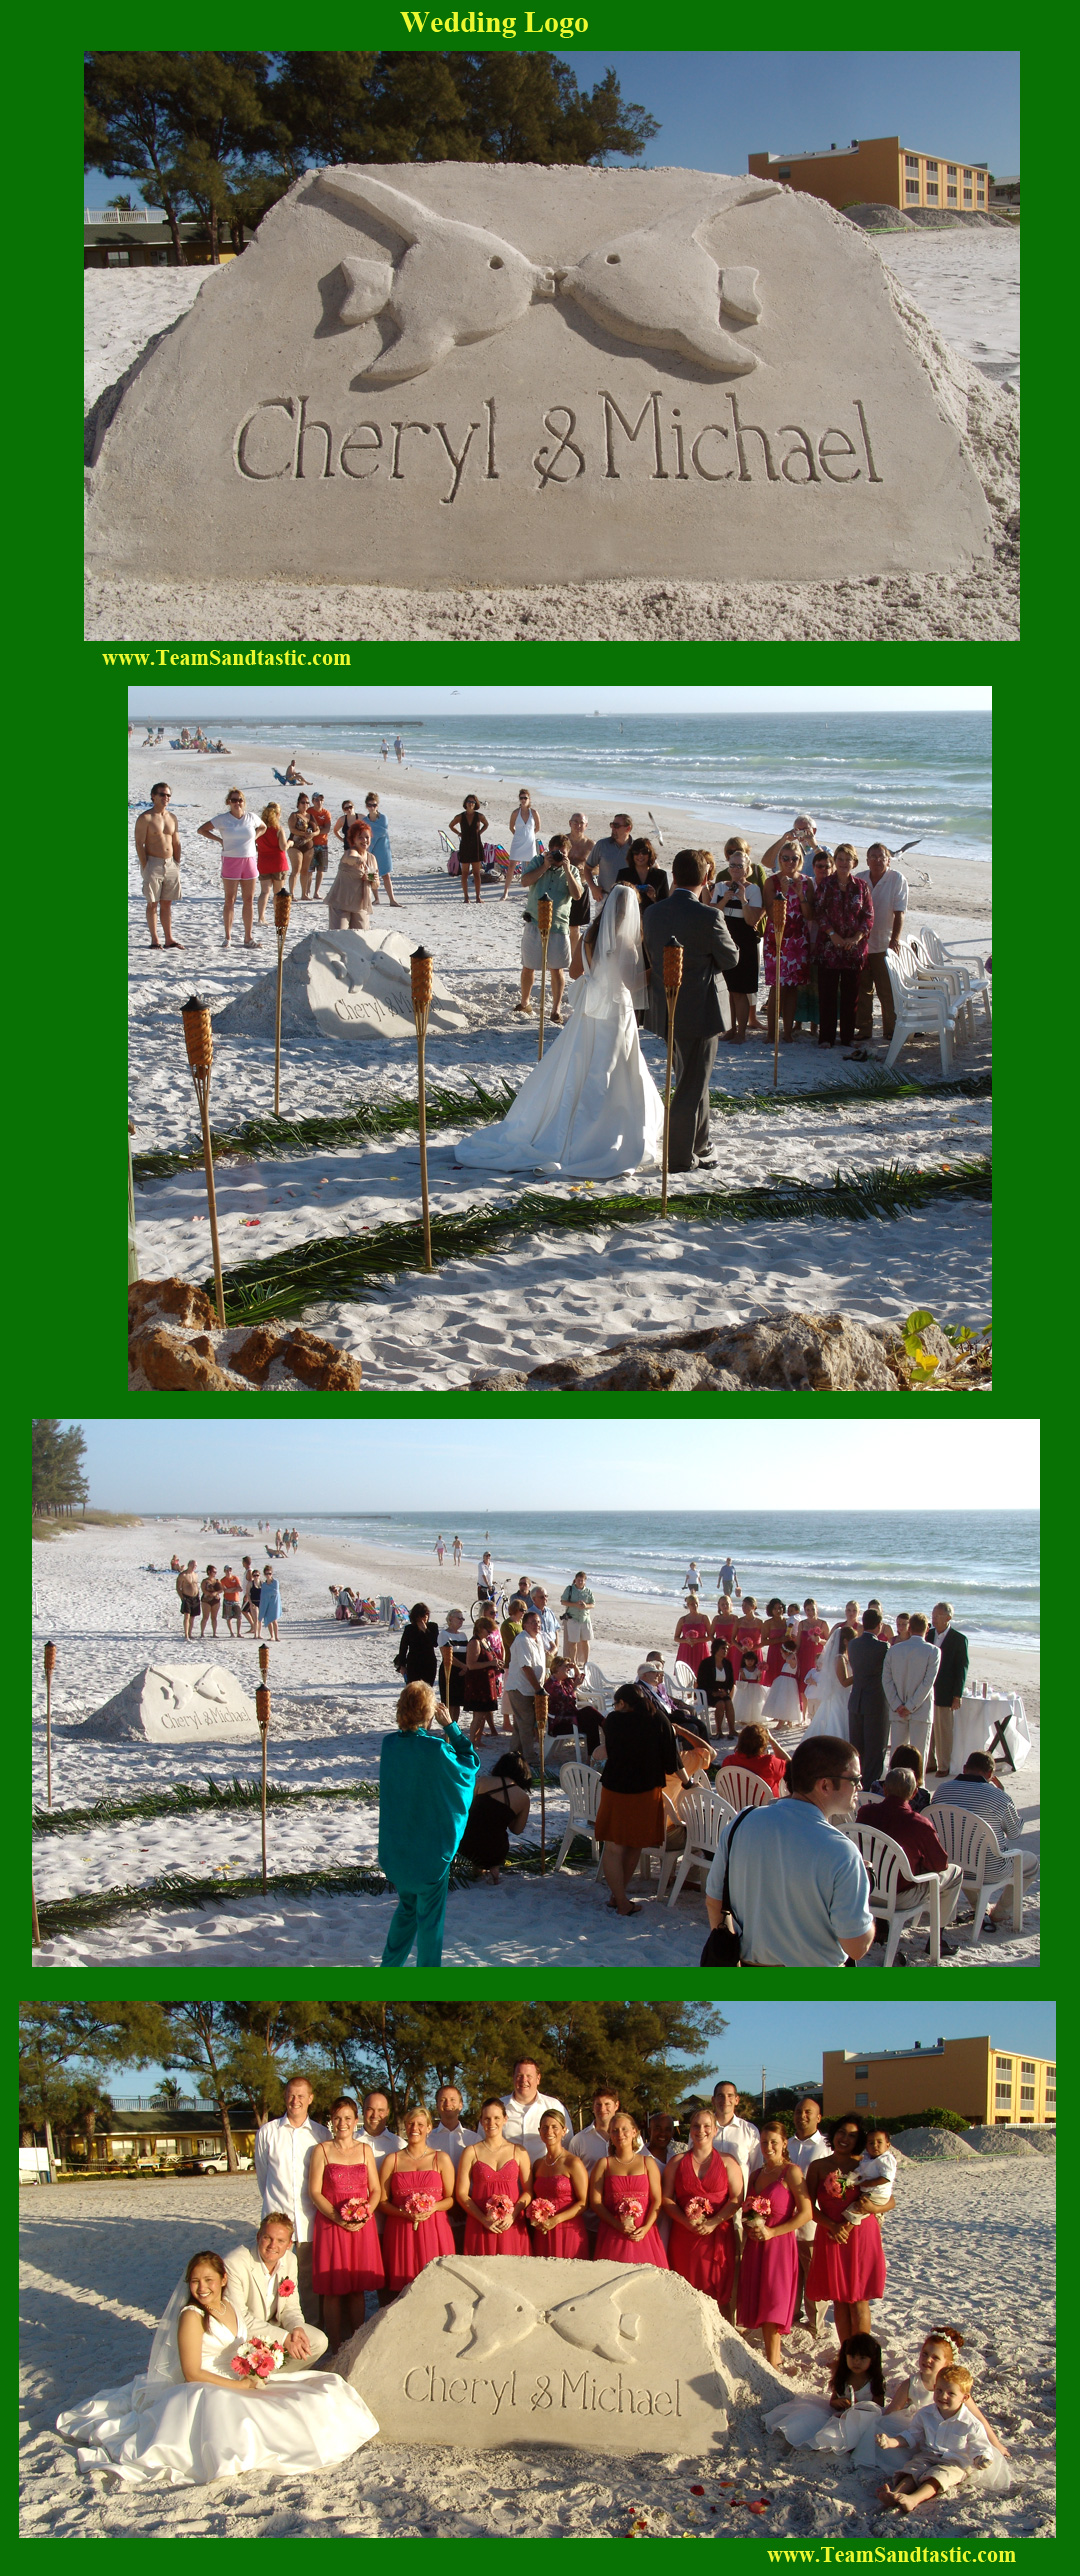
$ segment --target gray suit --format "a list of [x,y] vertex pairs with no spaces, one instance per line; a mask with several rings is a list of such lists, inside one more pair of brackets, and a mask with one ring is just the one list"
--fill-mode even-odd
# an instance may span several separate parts
[[684,888],[676,887],[668,898],[645,908],[642,929],[651,970],[646,1024],[655,1034],[667,1037],[667,1005],[663,981],[663,950],[668,941],[677,940],[684,951],[682,980],[674,1013],[674,1087],[671,1101],[669,1158],[671,1170],[690,1170],[695,1156],[707,1152],[709,1138],[709,1086],[723,1021],[716,978],[720,968],[737,963],[738,951],[721,916]]
[[[889,1646],[882,1672],[882,1685],[890,1714],[890,1751],[902,1743],[910,1743],[920,1752],[925,1772],[933,1715],[933,1684],[940,1664],[940,1654],[937,1644],[928,1638],[911,1637]],[[906,1716],[899,1716],[901,1706],[907,1710]]]
[[853,1679],[848,1703],[849,1737],[861,1756],[864,1780],[870,1782],[879,1777],[884,1769],[888,1734],[889,1708],[881,1678],[888,1650],[886,1643],[880,1636],[863,1630],[848,1646],[848,1659]]

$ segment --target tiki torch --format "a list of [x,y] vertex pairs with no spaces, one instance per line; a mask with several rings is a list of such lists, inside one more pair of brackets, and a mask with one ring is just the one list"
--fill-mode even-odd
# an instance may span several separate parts
[[534,1711],[539,1743],[540,1792],[541,1812],[541,1874],[546,1874],[546,1797],[545,1774],[545,1739],[548,1722],[549,1704],[547,1691],[535,1693]]
[[786,924],[786,898],[776,898],[770,906],[775,946],[775,980],[773,1000],[774,1010],[774,1090],[778,1089],[778,1062],[780,1019],[780,979],[782,946]]
[[427,1158],[425,1068],[425,1041],[433,988],[433,959],[422,946],[410,954],[411,988],[417,1041],[419,1136],[425,1268],[429,1273],[433,1269],[431,1241]]
[[443,1683],[443,1701],[449,1713],[450,1710],[450,1676],[453,1659],[453,1647],[449,1644],[445,1644],[442,1649]]
[[[267,1747],[272,1695],[264,1679],[256,1689],[256,1714],[261,1736],[261,1831],[262,1853],[262,1891],[267,1894],[267,1833],[266,1818],[267,1796]],[[260,1649],[260,1663],[262,1655],[266,1650]]]
[[277,969],[275,1019],[275,1052],[274,1115],[280,1115],[280,1068],[283,968],[284,945],[291,911],[291,895],[286,885],[282,885],[274,892],[274,924],[277,941]]
[[538,1041],[538,1062],[542,1060],[544,1048],[545,1008],[548,947],[553,917],[553,904],[549,897],[539,897],[537,907],[537,919],[541,943],[541,984]]
[[182,1008],[185,1045],[200,1112],[206,1185],[219,1326],[224,1330],[226,1322],[218,1230],[209,1112],[209,1095],[213,1053],[211,1014],[208,1006],[193,994]]
[[32,1878],[32,1947],[41,1947],[41,1939],[36,1898],[36,1894]]
[[683,972],[683,951],[680,941],[671,941],[665,944],[663,952],[663,977],[668,1019],[666,1076],[665,1085],[661,1214],[666,1216],[668,1199],[669,1139],[675,1013]]
[[128,1125],[128,1285],[138,1281],[139,1276],[131,1144],[131,1137],[135,1130],[134,1122],[129,1118]]
[[47,1805],[51,1808],[52,1801],[51,1790],[51,1700],[52,1680],[57,1658],[55,1644],[50,1641],[45,1644],[43,1653],[46,1693],[46,1739],[47,1761]]

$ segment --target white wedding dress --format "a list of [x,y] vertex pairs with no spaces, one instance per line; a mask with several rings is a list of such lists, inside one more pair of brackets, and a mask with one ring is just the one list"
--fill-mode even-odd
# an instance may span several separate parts
[[[254,2396],[241,2382],[234,2389],[183,2380],[176,2334],[180,2313],[192,2304],[185,2280],[176,2287],[154,2339],[147,2374],[120,2387],[106,2389],[58,2417],[58,2431],[76,2445],[83,2467],[107,2469],[122,2483],[188,2486],[265,2470],[317,2471],[349,2458],[378,2431],[378,2424],[360,2395],[335,2373],[280,2373]],[[268,2340],[272,2330],[253,2322],[233,2300],[238,2335],[208,2317],[202,2342],[206,2367],[226,2374],[238,2344],[256,2332]]]
[[584,973],[572,1022],[525,1081],[505,1119],[462,1138],[455,1151],[458,1165],[495,1172],[528,1171],[571,1178],[611,1178],[662,1162],[663,1102],[642,1055],[635,1016],[645,990],[639,900],[631,887],[615,887],[603,905],[591,964],[583,942]]
[[805,1732],[809,1735],[819,1733],[847,1739],[849,1727],[848,1708],[851,1684],[842,1680],[838,1672],[839,1644],[842,1623],[837,1623],[831,1630],[818,1662],[807,1677],[805,1691],[809,1722]]

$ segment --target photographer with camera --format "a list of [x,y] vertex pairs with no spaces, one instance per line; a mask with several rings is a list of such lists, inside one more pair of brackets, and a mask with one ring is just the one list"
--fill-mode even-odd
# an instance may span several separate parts
[[516,1015],[532,1015],[530,996],[536,971],[541,967],[543,953],[537,911],[539,900],[546,896],[554,906],[547,955],[552,1004],[550,1024],[562,1027],[561,1005],[571,958],[569,927],[571,904],[583,894],[583,881],[569,856],[566,834],[553,835],[546,853],[523,871],[522,882],[527,892],[522,938],[522,966],[520,999],[514,1007]]

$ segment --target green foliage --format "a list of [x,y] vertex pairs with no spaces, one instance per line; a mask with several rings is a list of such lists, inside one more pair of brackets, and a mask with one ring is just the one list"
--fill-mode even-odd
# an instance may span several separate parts
[[355,161],[487,161],[552,164],[601,163],[611,152],[635,158],[659,128],[643,107],[624,102],[613,69],[588,92],[580,88],[571,64],[553,54],[530,51],[390,53],[284,53],[269,95],[299,164]]
[[890,2119],[885,2125],[893,2138],[908,2130],[919,2128],[932,2128],[945,2129],[955,2133],[965,2133],[971,2124],[967,2118],[952,2111],[936,2107],[904,2115],[902,2118]]
[[[831,1186],[790,1179],[773,1186],[727,1191],[687,1192],[671,1206],[668,1220],[745,1224],[762,1221],[861,1220],[899,1214],[943,1200],[990,1197],[991,1169],[989,1158],[953,1163],[947,1172],[891,1165],[844,1176],[838,1169]],[[425,1267],[423,1230],[417,1223],[389,1223],[364,1233],[315,1239],[224,1272],[227,1322],[246,1325],[275,1315],[298,1314],[312,1301],[372,1295],[389,1277]],[[432,1264],[478,1257],[509,1235],[647,1225],[661,1217],[660,1197],[573,1195],[564,1198],[525,1193],[518,1200],[432,1216]]]
[[85,1437],[77,1424],[62,1432],[58,1419],[35,1419],[32,1423],[32,1514],[39,1515],[70,1511],[87,1500],[89,1489],[81,1464],[85,1451]]
[[[183,1818],[201,1811],[237,1810],[257,1814],[262,1810],[260,1782],[235,1780],[224,1786],[208,1779],[205,1791],[180,1781],[166,1792],[147,1792],[135,1800],[123,1801],[103,1797],[87,1808],[33,1810],[33,1833],[40,1837],[77,1834],[95,1826],[156,1818]],[[319,1800],[348,1800],[365,1805],[378,1805],[379,1793],[375,1783],[363,1783],[296,1790],[267,1782],[267,1808],[287,1807]]]

